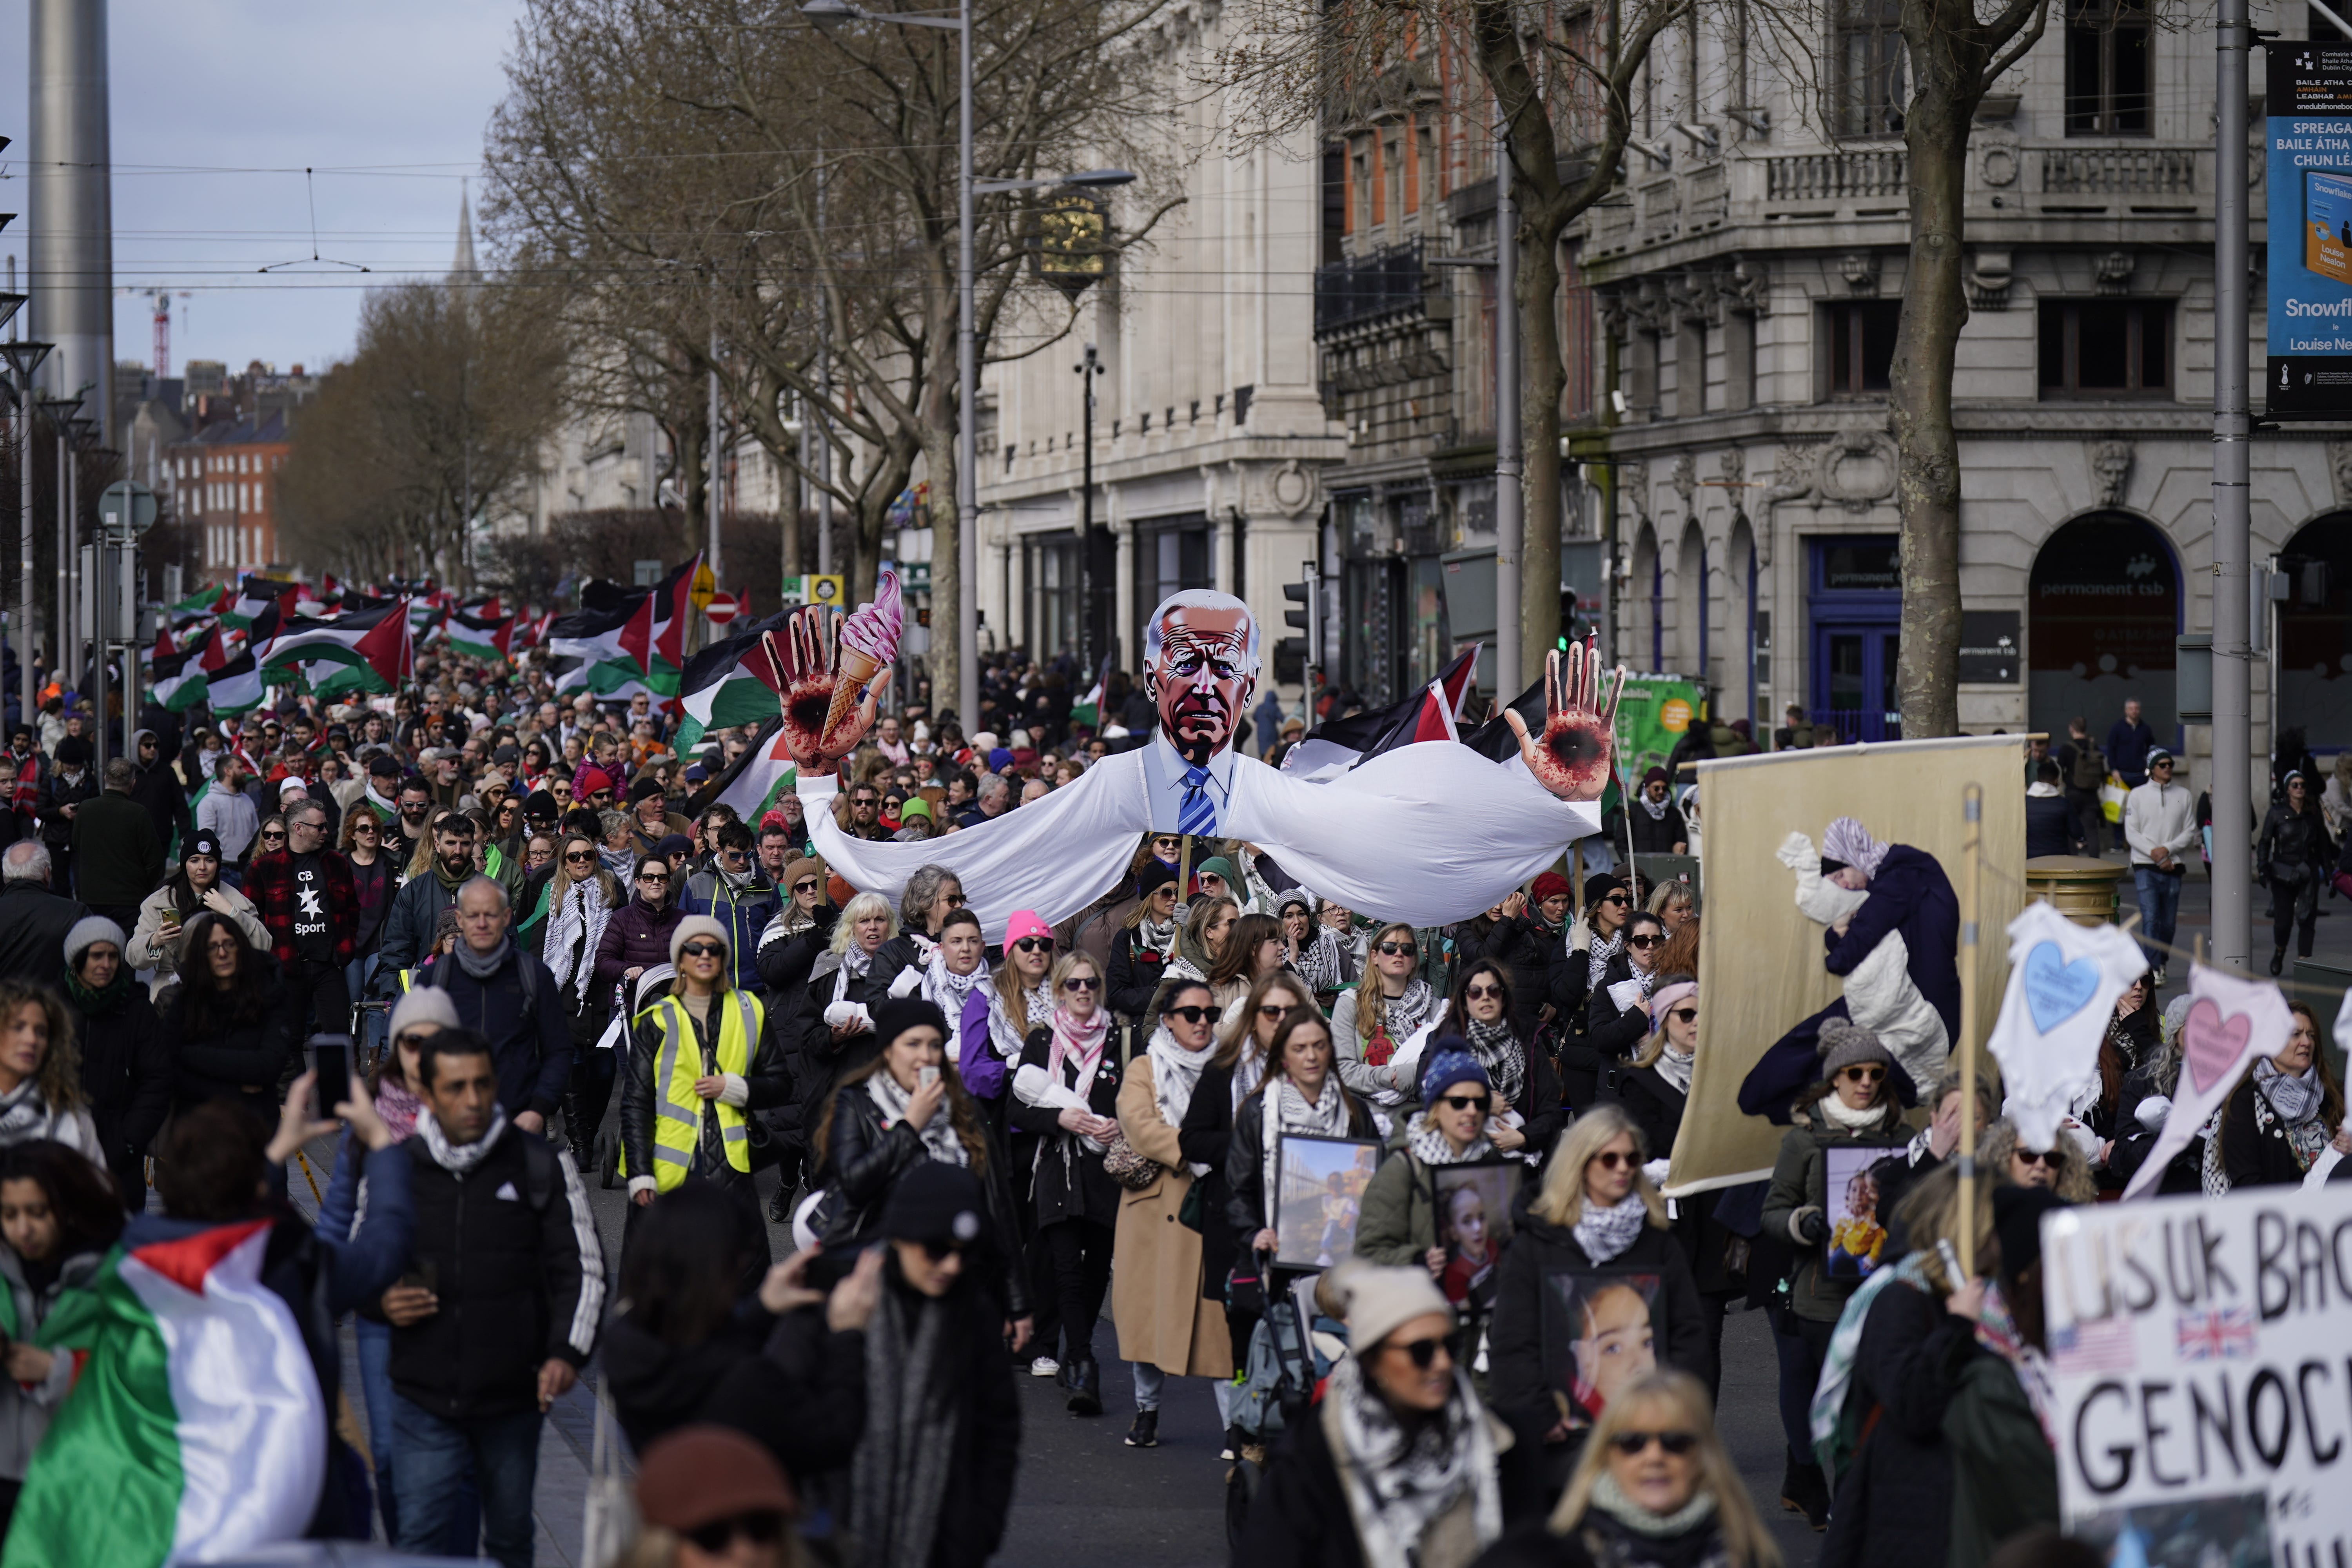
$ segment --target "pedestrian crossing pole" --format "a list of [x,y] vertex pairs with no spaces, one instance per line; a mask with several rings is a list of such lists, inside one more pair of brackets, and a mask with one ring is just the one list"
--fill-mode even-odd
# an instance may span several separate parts
[[1961,915],[1958,947],[1960,991],[1959,1033],[1961,1107],[1957,1164],[1961,1222],[1957,1242],[1963,1279],[1949,1282],[1956,1290],[1976,1273],[1974,1202],[1978,1175],[1976,1168],[1978,1050],[1976,1041],[1979,1004],[1978,965],[1982,797],[1982,785],[1972,783],[1964,789]]

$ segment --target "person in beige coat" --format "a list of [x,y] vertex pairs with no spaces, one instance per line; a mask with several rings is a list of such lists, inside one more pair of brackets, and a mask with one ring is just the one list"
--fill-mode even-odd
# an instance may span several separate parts
[[234,921],[249,944],[268,953],[272,941],[253,903],[243,893],[220,880],[222,860],[220,838],[209,829],[197,829],[185,842],[181,870],[141,903],[134,929],[124,951],[124,963],[133,970],[152,970],[151,1000],[177,982],[187,928],[200,914],[207,911]]
[[1115,1232],[1112,1307],[1122,1357],[1132,1363],[1138,1413],[1125,1444],[1141,1448],[1157,1446],[1157,1414],[1167,1374],[1216,1379],[1222,1426],[1233,1368],[1231,1345],[1221,1303],[1208,1298],[1202,1274],[1202,1235],[1178,1217],[1187,1194],[1207,1167],[1186,1161],[1178,1134],[1195,1086],[1215,1049],[1213,1000],[1208,986],[1201,979],[1170,979],[1154,1000],[1156,1025],[1145,1053],[1130,1061],[1117,1100],[1118,1121],[1128,1144],[1161,1169],[1149,1186],[1123,1191]]

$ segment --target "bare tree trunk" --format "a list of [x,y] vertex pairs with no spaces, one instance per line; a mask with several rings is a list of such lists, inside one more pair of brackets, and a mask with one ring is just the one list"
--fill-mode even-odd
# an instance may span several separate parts
[[934,713],[954,712],[960,699],[958,681],[959,610],[961,596],[969,587],[961,581],[958,550],[961,525],[956,499],[955,437],[951,422],[935,422],[926,426],[924,446],[926,473],[931,476],[929,507],[932,522],[929,647],[927,658],[931,680]]
[[[1523,439],[1520,671],[1522,681],[1535,679],[1559,634],[1560,513],[1559,406],[1567,377],[1555,308],[1559,284],[1557,237],[1561,225],[1522,224],[1518,237],[1517,291],[1521,322],[1521,428]],[[1498,700],[1508,702],[1517,693],[1498,693]]]
[[1891,421],[1899,454],[1897,480],[1903,591],[1896,678],[1904,737],[1921,738],[1958,733],[1957,698],[1961,610],[1958,574],[1960,482],[1951,392],[1958,338],[1969,315],[1962,287],[1962,223],[1968,127],[1976,101],[1971,93],[1965,103],[1916,101],[1907,125],[1912,238],[1892,375]]

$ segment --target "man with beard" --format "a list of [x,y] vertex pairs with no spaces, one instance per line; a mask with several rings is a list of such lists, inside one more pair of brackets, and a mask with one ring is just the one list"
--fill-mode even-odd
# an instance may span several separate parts
[[442,910],[455,905],[458,889],[477,874],[474,853],[475,826],[470,818],[452,811],[442,816],[433,826],[434,857],[426,873],[414,877],[395,895],[386,917],[377,983],[387,987],[394,983],[400,972],[416,966],[430,951]]
[[[841,718],[817,700],[833,696],[839,627],[804,611],[767,644],[774,668],[785,673],[782,732],[822,856],[855,887],[896,892],[921,865],[935,861],[957,872],[992,933],[1019,909],[1083,909],[1123,875],[1141,831],[1244,839],[1275,857],[1290,875],[1355,909],[1409,910],[1428,924],[1473,917],[1556,861],[1569,841],[1597,831],[1597,802],[1607,780],[1616,694],[1604,690],[1596,650],[1587,645],[1548,659],[1546,721],[1538,736],[1511,713],[1520,757],[1500,764],[1465,745],[1406,746],[1371,757],[1335,780],[1310,784],[1234,752],[1234,733],[1259,677],[1261,636],[1246,605],[1228,594],[1188,589],[1165,599],[1144,627],[1147,681],[1160,721],[1143,748],[1105,758],[1071,783],[1007,816],[921,845],[869,844],[842,831],[827,811],[840,787],[834,770],[872,723],[877,704],[870,690]],[[869,645],[878,641],[869,628],[852,628]]]

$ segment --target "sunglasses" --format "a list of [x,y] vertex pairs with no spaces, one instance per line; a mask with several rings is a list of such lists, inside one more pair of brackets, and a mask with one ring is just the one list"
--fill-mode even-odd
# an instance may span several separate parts
[[1101,987],[1102,982],[1098,977],[1087,976],[1071,976],[1063,983],[1063,989],[1074,991],[1091,992],[1097,990]]
[[1641,1162],[1638,1155],[1632,1152],[1611,1150],[1605,1150],[1591,1155],[1591,1162],[1608,1170],[1637,1167]]
[[593,851],[566,851],[562,858],[568,863],[583,864],[592,862],[597,858]]
[[1444,1346],[1444,1340],[1438,1335],[1408,1342],[1393,1344],[1391,1348],[1408,1356],[1417,1369],[1427,1371],[1433,1365],[1437,1354]]
[[641,882],[659,885],[664,884],[669,879],[666,873],[641,873],[636,879]]
[[1441,1097],[1442,1103],[1448,1108],[1456,1111],[1475,1109],[1483,1112],[1489,1107],[1490,1100],[1487,1095],[1481,1093],[1465,1095],[1447,1095]]
[[1017,940],[1011,944],[1014,949],[1025,953],[1033,953],[1042,951],[1051,951],[1053,943],[1050,938],[1029,937]]
[[723,945],[707,941],[691,942],[683,945],[680,951],[682,956],[692,958],[713,958],[725,956],[726,950]]
[[1630,1430],[1613,1434],[1609,1441],[1619,1454],[1631,1458],[1644,1453],[1654,1442],[1665,1453],[1671,1456],[1685,1455],[1694,1449],[1698,1439],[1696,1434],[1685,1431],[1647,1432]]
[[1288,1014],[1296,1009],[1296,1005],[1267,1003],[1261,1005],[1257,1011],[1257,1016],[1261,1018],[1277,1022]]
[[265,830],[259,837],[264,843],[281,841],[286,837],[285,833],[279,830]]
[[792,889],[793,893],[797,894],[815,891],[819,885],[815,879],[810,879],[794,884]]
[[1627,941],[1630,947],[1646,950],[1662,944],[1665,939],[1662,936],[1653,933],[1628,936]]
[[2014,1160],[2029,1165],[2037,1165],[2054,1170],[2061,1164],[2061,1157],[2054,1148],[2045,1152],[2030,1152],[2021,1149],[2014,1151],[2012,1156]]
[[941,895],[949,909],[959,909],[964,907],[966,903],[965,896],[960,892]]
[[394,1037],[394,1045],[415,1048],[421,1047],[424,1042],[432,1037],[430,1034],[406,1030]]
[[414,805],[404,805],[399,809],[400,815],[404,817],[424,817],[431,809],[430,803]]
[[1474,985],[1465,987],[1465,995],[1466,1000],[1501,999],[1505,994],[1499,985]]
[[1165,1010],[1164,1016],[1181,1018],[1190,1024],[1198,1025],[1204,1019],[1217,1015],[1218,1009],[1193,1005],[1169,1008]]
[[1603,903],[1623,906],[1631,903],[1630,896],[1622,891],[1608,893],[1600,901]]
[[771,1512],[754,1512],[718,1521],[681,1531],[682,1536],[707,1555],[718,1556],[725,1552],[736,1538],[740,1537],[761,1545],[773,1544],[782,1537],[784,1527],[782,1514]]
[[951,1241],[945,1242],[926,1240],[920,1244],[924,1255],[932,1263],[940,1263],[951,1255],[960,1255],[962,1250],[961,1244]]
[[1865,1084],[1874,1084],[1885,1077],[1885,1068],[1875,1065],[1862,1064],[1849,1067],[1839,1075],[1849,1081]]
[[1396,956],[1414,956],[1417,951],[1414,943],[1407,942],[1383,942],[1376,944],[1376,951],[1382,955]]
[[1687,1006],[1673,1010],[1668,1016],[1686,1026],[1695,1023],[1698,1014],[1696,1006]]

